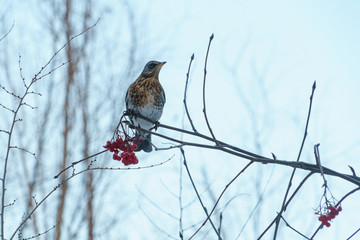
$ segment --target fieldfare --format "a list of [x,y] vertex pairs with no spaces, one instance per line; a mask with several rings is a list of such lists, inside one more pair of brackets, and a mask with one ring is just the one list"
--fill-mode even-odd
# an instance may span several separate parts
[[[141,74],[129,87],[125,96],[126,108],[130,113],[130,120],[132,124],[143,129],[150,130],[155,124],[135,116],[140,115],[156,123],[161,117],[166,99],[165,98],[165,93],[158,79],[160,70],[166,62],[149,61],[145,66]],[[139,147],[134,151],[141,151],[150,152],[152,151],[151,134],[142,132],[136,130],[135,137],[135,141]]]

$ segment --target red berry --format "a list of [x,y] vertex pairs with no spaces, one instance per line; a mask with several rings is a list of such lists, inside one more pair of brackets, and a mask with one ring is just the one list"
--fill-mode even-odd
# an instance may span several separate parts
[[113,160],[120,160],[118,159],[119,157],[115,152],[113,155]]
[[336,210],[334,206],[331,205],[327,208],[331,211],[332,211]]
[[107,149],[110,147],[110,141],[107,141],[107,144],[104,146],[103,147]]

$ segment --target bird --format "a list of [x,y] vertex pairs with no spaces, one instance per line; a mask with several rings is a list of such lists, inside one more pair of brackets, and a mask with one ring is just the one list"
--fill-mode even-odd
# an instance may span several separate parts
[[[137,127],[148,130],[155,126],[153,125],[155,124],[135,116],[140,115],[154,122],[158,122],[161,117],[166,100],[165,92],[159,81],[159,73],[162,67],[167,62],[149,61],[145,66],[139,77],[130,85],[125,96],[126,110],[131,113],[129,117],[132,124]],[[151,134],[135,130],[135,143],[137,143],[137,147],[134,151],[143,151],[148,153],[152,151]]]

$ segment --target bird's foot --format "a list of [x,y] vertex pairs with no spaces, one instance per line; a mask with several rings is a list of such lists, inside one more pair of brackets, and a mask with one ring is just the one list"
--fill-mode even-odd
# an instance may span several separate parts
[[159,126],[160,126],[160,122],[158,121],[157,120],[154,124],[154,130],[156,131]]
[[123,114],[126,116],[136,116],[135,112],[131,109],[127,109],[126,112],[125,110]]

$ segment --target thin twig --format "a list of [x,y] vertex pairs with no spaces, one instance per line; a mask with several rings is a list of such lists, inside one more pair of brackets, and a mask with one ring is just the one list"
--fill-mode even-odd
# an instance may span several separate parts
[[212,226],[212,227],[217,235],[220,240],[221,238],[221,237],[214,224],[211,219],[205,206],[204,205],[202,200],[198,192],[191,175],[188,167],[185,155],[183,148],[180,148],[181,154],[182,152],[183,159],[183,163],[186,169],[190,180],[194,190],[204,211]]
[[0,103],[0,106],[9,111],[13,113],[15,113],[15,110],[11,109]]
[[1,211],[0,215],[1,221],[1,236],[3,239],[4,235],[4,204],[6,187],[6,183],[7,169],[9,157],[11,146],[12,134],[14,130],[15,124],[20,120],[16,117],[22,105],[22,103],[31,85],[29,85],[26,89],[24,94],[23,97],[21,97],[16,109],[13,113],[13,117],[8,136],[7,143],[7,148],[4,162],[3,175],[1,181],[2,179],[2,187],[1,192],[2,190],[1,201]]
[[[22,227],[28,219],[30,219],[33,214],[42,203],[59,188],[64,184],[73,178],[79,175],[88,171],[107,170],[112,170],[110,171],[117,170],[136,170],[150,168],[162,165],[170,161],[174,156],[174,155],[165,161],[159,163],[146,166],[133,168],[134,167],[129,167],[123,168],[125,167],[113,168],[93,167],[89,167],[80,171],[72,174],[67,178],[62,181],[57,185],[47,194],[45,196],[42,200],[38,202],[33,209],[29,212],[27,216],[24,217],[22,221],[19,225],[15,230],[9,240],[13,239],[16,234]],[[75,162],[76,164],[81,162],[85,160],[83,158],[82,160]],[[97,155],[100,154],[99,152]]]
[[5,88],[5,87],[0,84],[0,88],[1,88],[8,94],[13,96],[14,97],[19,99],[20,101],[21,97],[17,95],[12,92],[11,92]]
[[17,149],[21,151],[23,151],[31,155],[36,159],[37,159],[36,154],[32,152],[31,152],[28,150],[24,148],[16,146],[10,146],[10,148]]
[[16,203],[17,199],[14,199],[11,203],[4,205],[4,208],[11,206],[12,206]]
[[197,132],[190,116],[187,105],[187,100],[186,102],[187,96],[187,92],[189,76],[190,71],[192,62],[193,62],[194,58],[194,54],[192,54],[188,68],[188,70],[186,76],[186,80],[184,92],[184,97],[183,101],[186,113],[187,116],[193,131],[196,132]]
[[98,18],[96,22],[92,25],[86,28],[81,32],[71,37],[63,46],[58,49],[50,59],[41,69],[37,74],[33,77],[32,82],[35,82],[45,76],[41,76],[39,79],[38,77],[42,72],[62,50],[74,39],[82,35],[96,26],[100,20],[100,18]]
[[[312,174],[314,174],[314,172],[310,172],[300,183],[293,193],[287,201],[284,206],[285,207],[280,210],[282,211],[287,208],[290,203],[294,197],[303,185]],[[258,238],[258,240],[262,238],[265,234],[280,217],[278,216],[281,216],[282,212],[279,212],[278,214],[269,225],[262,233]]]
[[14,26],[15,22],[15,20],[14,20],[12,25],[8,31],[4,36],[0,38],[0,43],[4,38],[8,37],[7,36],[12,30]]
[[314,144],[314,153],[317,165],[319,166],[320,173],[324,181],[324,186],[326,189],[327,184],[327,180],[326,182],[325,176],[323,172],[323,168],[320,160],[320,155],[319,148],[320,144],[316,144],[315,146]]
[[280,215],[281,219],[285,222],[286,226],[287,226],[294,231],[306,239],[310,240],[310,238],[309,238],[294,228],[283,218],[284,217]]
[[[253,215],[256,211],[258,207],[263,200],[264,194],[265,193],[268,186],[272,177],[273,173],[275,168],[273,166],[271,173],[268,178],[266,182],[266,184],[263,190],[260,195],[258,200],[256,204],[250,213],[245,222],[244,222],[242,227],[237,235],[235,239],[240,239],[240,237],[242,233],[245,229],[246,227]],[[273,157],[276,161],[276,158],[274,154]]]
[[[12,135],[16,123],[22,120],[16,117],[20,109],[23,105],[23,102],[26,96],[29,94],[31,86],[38,80],[38,77],[42,72],[53,60],[59,53],[63,49],[69,44],[72,40],[88,31],[95,26],[99,22],[99,18],[95,24],[85,29],[85,30],[69,39],[61,48],[59,48],[46,64],[40,69],[38,73],[37,72],[28,85],[25,83],[25,79],[22,75],[21,60],[21,56],[19,53],[19,67],[20,73],[23,83],[25,87],[25,92],[19,100],[20,100],[18,104],[16,109],[14,110],[12,123],[8,132],[7,148],[5,156],[3,171],[3,175],[1,179],[2,183],[1,196],[1,202],[0,223],[1,231],[0,233],[1,237],[4,237],[4,203],[6,187],[6,180],[8,163],[11,146]],[[13,239],[16,233],[29,218],[33,212],[37,209],[37,205],[30,214],[23,221],[16,230],[10,239]],[[56,190],[55,188],[50,194]],[[47,197],[43,199],[44,201]]]
[[87,171],[107,170],[110,171],[127,170],[139,170],[144,169],[151,168],[155,167],[160,166],[170,161],[174,156],[174,155],[172,156],[166,160],[162,162],[154,164],[144,166],[134,167],[93,167],[88,168],[76,173],[73,174],[78,175]]
[[209,42],[205,59],[204,70],[203,87],[203,111],[205,120],[209,131],[212,137],[215,141],[218,146],[218,144],[216,140],[215,136],[212,130],[207,116],[206,109],[206,104],[205,91],[207,71],[207,64],[208,56],[212,40],[213,40],[214,35],[213,33],[210,37],[210,38]]
[[[89,167],[85,170],[77,173],[73,173],[73,174],[77,174],[81,173],[85,171],[102,170],[136,170],[150,168],[162,165],[166,163],[171,160],[174,156],[174,155],[165,161],[156,164],[146,165],[148,166],[130,167],[95,167],[93,168]],[[61,171],[58,175],[54,176],[54,178],[58,178],[60,174],[61,174],[65,171],[71,168],[74,170],[74,166],[77,164],[96,156],[108,151],[109,150],[105,150],[100,152],[99,152],[88,157],[82,159],[78,161],[71,163],[73,164],[69,166]]]
[[62,173],[80,163],[89,159],[99,155],[108,151],[108,149],[101,151],[90,156],[84,158],[78,161],[74,162],[70,165],[62,170],[56,175],[54,177],[55,179],[59,177]]
[[172,214],[161,207],[147,196],[137,185],[136,187],[137,189],[140,194],[153,206],[165,215],[166,215],[174,220],[178,220],[178,218]]
[[[179,236],[181,240],[185,239],[184,238],[184,234],[183,219],[183,215],[184,209],[182,200],[183,190],[183,165],[180,156],[179,163],[179,193],[178,197],[179,207]],[[184,125],[184,121],[182,121],[183,123]]]
[[19,54],[19,58],[18,63],[20,76],[22,80],[24,86],[27,90],[28,87],[25,81],[25,77],[23,76],[21,64],[21,55],[19,52],[18,56]]
[[215,204],[208,217],[196,231],[190,238],[189,240],[193,238],[201,229],[206,223],[210,218],[210,217],[214,211],[220,200],[225,192],[228,188],[240,175],[242,173],[254,162],[252,161],[251,161],[227,184],[222,192],[218,198]]
[[44,74],[39,77],[37,77],[37,80],[39,80],[49,75],[56,70],[60,68],[69,63],[70,63],[70,60],[66,60],[68,61],[64,62],[61,64],[57,66],[52,69],[47,73]]
[[346,239],[349,240],[350,239],[357,234],[360,230],[360,228],[358,229],[349,237]]
[[23,238],[22,240],[26,240],[33,239],[40,237],[41,235],[45,235],[46,234],[55,228],[56,227],[54,224],[54,226],[45,231],[41,233],[39,233],[31,237],[27,238]]
[[54,187],[43,199],[36,205],[34,207],[29,213],[26,217],[24,217],[22,221],[15,230],[11,236],[10,239],[11,240],[15,237],[16,233],[22,228],[25,223],[32,215],[43,202],[54,192],[63,184],[71,178],[68,178],[61,183]]
[[138,202],[138,207],[140,210],[153,226],[160,232],[166,236],[166,239],[172,239],[176,240],[178,239],[174,237],[166,232],[157,224],[152,220],[144,210],[140,204]]
[[37,107],[34,107],[29,104],[25,102],[23,102],[22,105],[25,106],[26,106],[34,110],[35,109],[37,109]]
[[[302,153],[302,151],[307,135],[308,126],[311,113],[313,97],[315,89],[316,89],[316,81],[314,81],[312,88],[312,92],[310,96],[310,100],[308,112],[305,129],[304,134],[299,152],[296,161],[299,161]],[[282,206],[281,207],[280,214],[277,219],[273,238],[275,240],[277,235],[280,219],[281,213],[284,211],[286,211],[285,203],[287,199],[292,183],[296,170],[296,168],[293,169],[293,170],[290,178],[288,184],[283,200]]]

